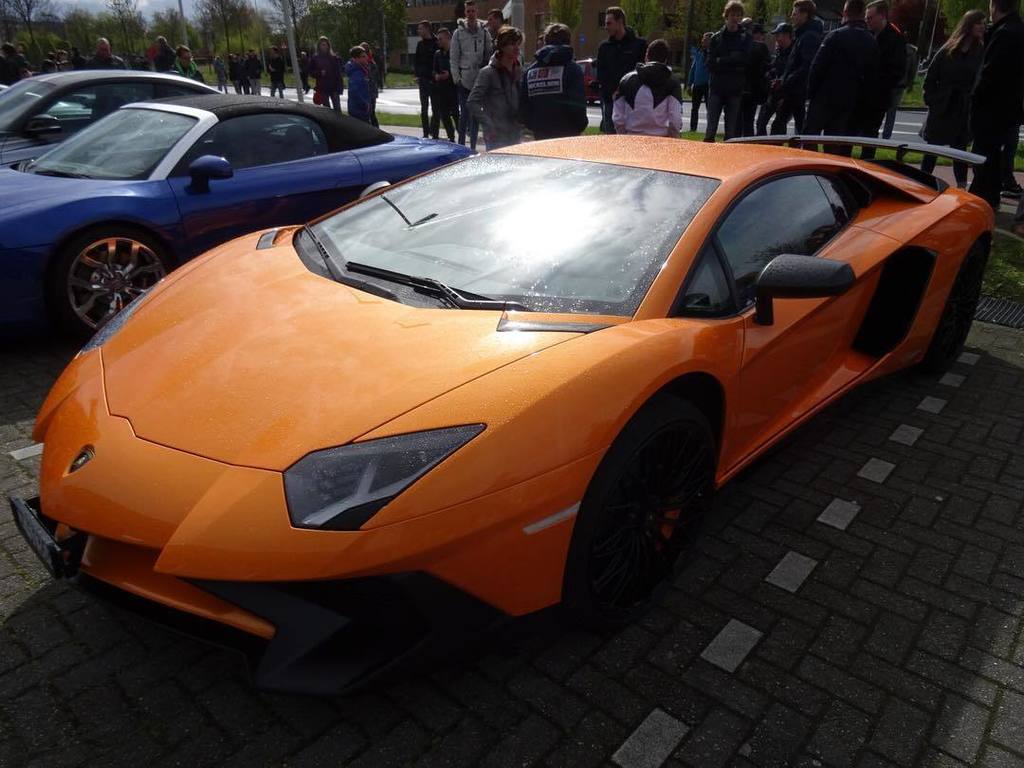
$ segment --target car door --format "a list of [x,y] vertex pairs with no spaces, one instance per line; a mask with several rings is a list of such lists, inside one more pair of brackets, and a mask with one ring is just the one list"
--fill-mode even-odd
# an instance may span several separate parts
[[[233,237],[264,227],[304,223],[354,199],[361,189],[363,176],[360,164],[351,152],[329,153],[324,132],[314,121],[301,115],[274,112],[234,117],[219,123],[202,136],[177,165],[168,180],[176,198],[191,252],[200,253]],[[204,155],[223,156],[232,164],[233,178],[212,181],[207,192],[193,188],[188,168],[192,161]]]
[[811,255],[850,262],[859,252],[889,248],[891,244],[873,233],[848,225],[852,215],[836,188],[841,180],[805,173],[774,178],[751,189],[739,199],[719,225],[713,242],[729,275],[744,325],[743,356],[734,407],[730,411],[730,438],[722,450],[726,468],[741,461],[866,370],[871,361],[852,351],[852,341],[863,313],[863,291],[858,287],[839,297],[820,299],[776,299],[774,322],[770,325],[758,325],[754,317],[755,282],[763,267],[779,254]]
[[61,93],[57,99],[51,103],[40,114],[52,117],[57,120],[61,127],[61,131],[52,135],[51,142],[58,142],[63,140],[124,105],[135,102],[152,100],[154,96],[153,82],[137,81],[108,82],[76,87]]

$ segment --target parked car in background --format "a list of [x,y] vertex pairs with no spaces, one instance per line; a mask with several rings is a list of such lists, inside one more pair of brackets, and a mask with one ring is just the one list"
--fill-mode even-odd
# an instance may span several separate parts
[[0,171],[0,326],[38,325],[50,317],[71,335],[85,336],[96,330],[133,299],[181,263],[228,240],[261,227],[301,223],[318,217],[354,199],[369,183],[398,181],[468,155],[469,149],[450,143],[394,136],[330,110],[270,98],[212,94],[133,104],[119,109],[32,162]]
[[583,71],[584,81],[584,87],[586,98],[588,104],[600,103],[600,85],[597,79],[596,72],[596,66],[593,59],[589,58],[578,60],[577,63]]
[[218,92],[214,89],[197,82],[172,75],[124,70],[87,71],[83,70],[35,76],[20,81],[5,91],[0,111],[0,164],[9,166],[17,162],[34,158],[125,104],[168,97]]

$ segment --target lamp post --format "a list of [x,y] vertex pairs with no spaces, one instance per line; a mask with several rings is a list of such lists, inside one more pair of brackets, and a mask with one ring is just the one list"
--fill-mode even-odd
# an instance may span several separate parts
[[188,39],[187,24],[183,9],[183,0],[178,0],[179,14],[181,21],[181,38],[182,42],[185,46],[189,45]]
[[290,56],[296,87],[297,96],[300,103],[304,103],[304,94],[301,79],[299,76],[299,67],[298,54],[296,43],[295,28],[297,24],[295,13],[295,8],[293,0],[282,0],[286,7],[285,12],[285,22],[287,26],[287,33]]

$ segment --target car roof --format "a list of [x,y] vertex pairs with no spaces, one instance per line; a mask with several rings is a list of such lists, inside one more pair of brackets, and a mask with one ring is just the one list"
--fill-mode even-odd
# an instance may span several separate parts
[[247,115],[274,113],[299,115],[315,121],[322,129],[332,152],[366,147],[393,141],[393,136],[360,120],[335,114],[332,109],[261,96],[213,93],[190,96],[179,96],[144,102],[164,106],[175,106],[206,111],[216,115],[219,121]]
[[212,93],[218,93],[215,89],[193,80],[174,75],[140,70],[114,69],[92,70],[86,69],[35,75],[30,79],[34,82],[43,82],[58,86],[76,85],[81,83],[96,82],[114,79],[165,82],[181,85],[186,84],[195,87],[197,91],[205,89]]

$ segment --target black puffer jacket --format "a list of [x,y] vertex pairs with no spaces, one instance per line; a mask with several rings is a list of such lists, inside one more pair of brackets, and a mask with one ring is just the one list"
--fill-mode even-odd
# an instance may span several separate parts
[[853,110],[861,108],[868,102],[877,102],[877,84],[879,61],[879,52],[876,40],[863,21],[852,21],[831,32],[824,38],[810,69],[807,93],[812,102],[822,104],[830,112],[852,114]]
[[985,37],[985,49],[981,69],[972,95],[971,108],[971,124],[973,135],[988,137],[1000,135],[1022,122],[1022,104],[1024,100],[1024,26],[1019,15],[1015,12],[1002,18],[987,31]]
[[746,86],[753,43],[752,37],[742,28],[738,28],[732,33],[724,26],[720,31],[714,34],[710,40],[707,59],[707,64],[710,74],[709,88],[711,92],[726,96],[742,94]]
[[651,91],[654,108],[667,98],[674,97],[677,101],[682,102],[682,87],[680,81],[672,75],[672,70],[667,65],[657,62],[649,62],[638,67],[636,71],[628,74],[622,79],[619,88],[619,96],[625,99],[629,103],[630,107],[635,108],[635,100],[637,93],[642,86],[646,85]]
[[786,70],[783,77],[782,90],[787,99],[801,99],[806,97],[808,79],[811,65],[823,38],[824,28],[822,22],[816,18],[812,18],[796,29],[795,36],[787,62]]
[[752,44],[751,53],[747,73],[747,85],[745,90],[756,103],[762,103],[766,100],[768,93],[768,83],[767,78],[771,63],[771,54],[767,46],[762,42],[754,40]]
[[634,31],[627,27],[624,37],[620,40],[609,38],[599,46],[596,63],[598,79],[601,85],[602,97],[607,100],[611,99],[623,76],[632,71],[645,59],[647,44],[645,40],[636,36]]
[[588,125],[582,68],[575,63],[573,48],[567,45],[549,45],[539,50],[534,61],[524,74],[520,90],[520,115],[524,123],[538,139],[578,136]]

